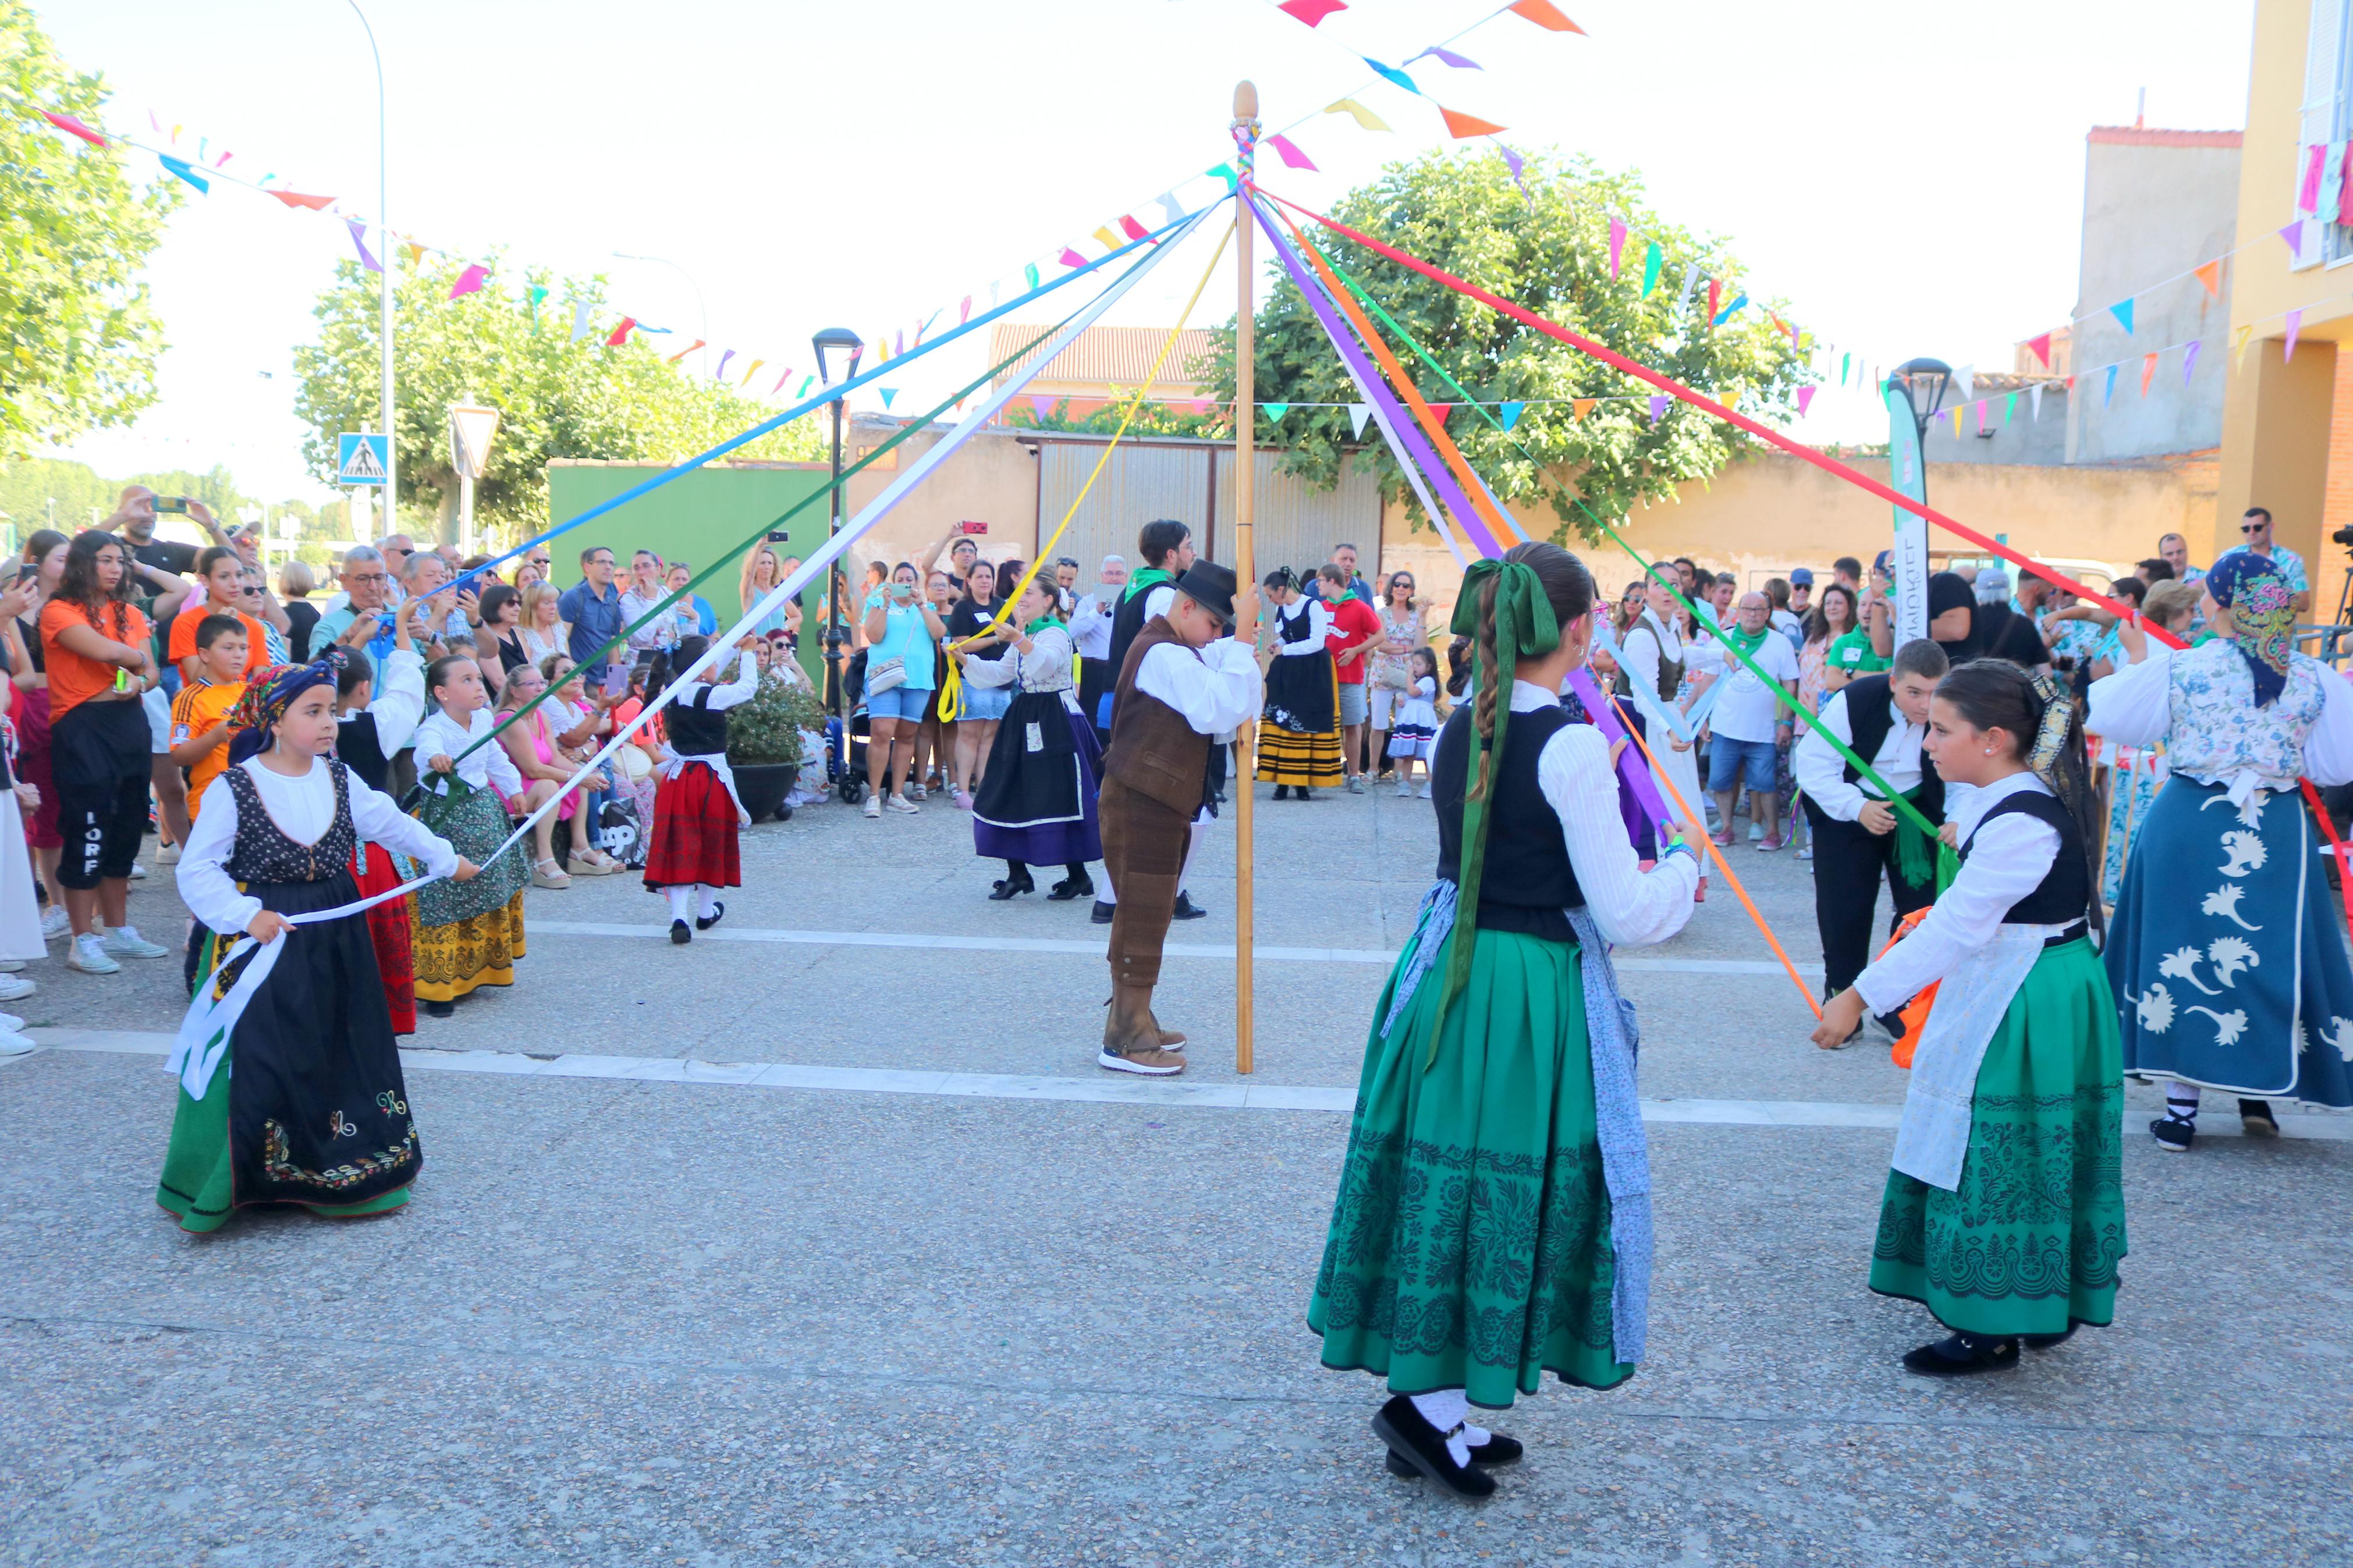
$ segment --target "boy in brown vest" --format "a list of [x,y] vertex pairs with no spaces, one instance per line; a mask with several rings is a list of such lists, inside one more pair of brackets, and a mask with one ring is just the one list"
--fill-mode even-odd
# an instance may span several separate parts
[[1256,594],[1238,589],[1233,571],[1202,560],[1174,580],[1175,597],[1165,613],[1151,619],[1131,643],[1117,678],[1110,746],[1104,761],[1100,802],[1104,866],[1118,896],[1108,952],[1114,988],[1099,1064],[1106,1069],[1171,1077],[1183,1071],[1182,1035],[1161,1030],[1150,1007],[1194,823],[1209,820],[1211,737],[1256,717],[1264,698],[1253,648],[1231,636],[1235,625],[1256,626]]

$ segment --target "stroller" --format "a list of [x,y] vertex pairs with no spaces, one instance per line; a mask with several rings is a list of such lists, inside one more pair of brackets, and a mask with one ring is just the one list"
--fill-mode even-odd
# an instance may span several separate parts
[[842,697],[848,710],[847,717],[828,717],[826,726],[828,775],[842,803],[854,805],[861,804],[867,791],[867,752],[871,725],[865,701],[864,680],[868,658],[867,650],[860,649],[843,667]]

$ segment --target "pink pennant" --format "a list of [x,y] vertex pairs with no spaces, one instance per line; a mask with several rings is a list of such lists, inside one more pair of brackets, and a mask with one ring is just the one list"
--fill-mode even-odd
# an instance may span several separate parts
[[2285,314],[2285,331],[2284,349],[2284,361],[2292,360],[2300,331],[2303,310],[2298,309],[2288,310]]
[[1317,165],[1285,135],[1274,134],[1267,138],[1267,142],[1278,154],[1286,167],[1317,172]]
[[468,266],[452,285],[448,297],[452,300],[480,289],[488,275],[488,268],[484,266],[477,264]]
[[1614,281],[1620,277],[1623,249],[1629,232],[1627,225],[1621,220],[1614,217],[1609,220],[1609,275]]
[[962,299],[959,314],[959,324],[968,321],[970,316],[972,300],[970,296],[966,296]]
[[1987,428],[1987,400],[1979,400],[1973,405],[1977,430],[1978,434],[1983,435]]
[[1806,416],[1817,389],[1812,384],[1799,387],[1797,394],[1799,414],[1801,418]]
[[1150,232],[1131,215],[1123,215],[1120,220],[1120,229],[1131,240],[1147,238]]
[[1197,415],[1208,415],[1215,405],[1215,399],[1207,396],[1195,398],[1191,403],[1192,411]]
[[2041,362],[2046,370],[2051,367],[2051,350],[2053,334],[2046,331],[2028,340],[2026,345]]
[[56,127],[99,147],[105,147],[109,144],[104,137],[73,116],[47,110],[41,110],[43,117]]
[[780,375],[771,391],[770,396],[777,395],[786,382],[790,379],[794,373],[792,368],[787,367]]
[[1345,0],[1282,0],[1276,8],[1312,28],[1331,15],[1347,8]]
[[213,166],[216,168],[224,166],[234,155],[232,152],[225,152],[215,163]]
[[2292,253],[2301,253],[2304,226],[2302,220],[2295,220],[2283,226],[2276,231],[2279,237],[2288,247]]
[[2327,149],[2325,144],[2316,143],[2306,148],[2306,157],[2298,195],[2297,211],[2310,215],[2316,212],[2323,176]]
[[1068,268],[1083,268],[1086,264],[1085,258],[1066,246],[1058,259],[1060,264]]

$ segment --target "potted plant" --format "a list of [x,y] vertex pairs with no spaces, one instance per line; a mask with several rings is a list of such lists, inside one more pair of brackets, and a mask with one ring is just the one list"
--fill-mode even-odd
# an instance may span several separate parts
[[802,729],[822,729],[821,705],[814,690],[772,671],[764,675],[754,698],[729,710],[727,755],[742,804],[755,824],[773,816],[786,821],[792,813],[784,804],[797,777],[803,753]]

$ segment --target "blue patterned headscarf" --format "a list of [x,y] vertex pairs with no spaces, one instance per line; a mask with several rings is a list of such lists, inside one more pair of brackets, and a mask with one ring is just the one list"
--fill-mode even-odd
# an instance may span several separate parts
[[2253,678],[2257,708],[2268,706],[2282,693],[2291,667],[2291,640],[2295,621],[2294,595],[2274,563],[2252,551],[2241,550],[2224,553],[2209,572],[2203,584],[2218,605],[2231,612],[2233,640]]
[[273,742],[275,724],[303,694],[321,684],[333,686],[350,655],[341,647],[331,648],[324,658],[306,665],[279,665],[254,671],[245,691],[228,715],[234,728],[228,742],[228,765],[236,766],[258,754]]

